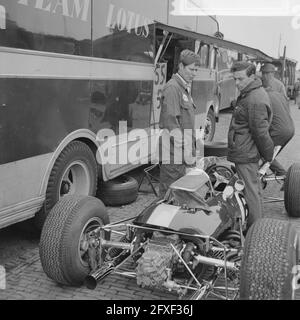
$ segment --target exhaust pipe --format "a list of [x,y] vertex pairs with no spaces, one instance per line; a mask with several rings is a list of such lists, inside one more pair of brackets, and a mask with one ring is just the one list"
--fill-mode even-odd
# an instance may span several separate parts
[[116,269],[116,267],[130,255],[130,252],[126,251],[122,253],[113,260],[106,263],[95,271],[90,274],[85,278],[84,283],[88,289],[94,290],[96,287],[98,282],[111,273]]
[[108,275],[114,270],[114,266],[110,264],[101,267],[86,277],[84,283],[87,288],[93,290],[96,288],[98,281],[99,281]]

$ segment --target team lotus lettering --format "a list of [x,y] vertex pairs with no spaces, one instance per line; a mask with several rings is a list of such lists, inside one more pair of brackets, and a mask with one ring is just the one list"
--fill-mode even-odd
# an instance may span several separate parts
[[147,18],[136,13],[122,8],[117,8],[112,4],[110,4],[108,12],[106,27],[109,28],[114,29],[118,28],[119,31],[127,30],[128,34],[134,31],[137,36],[142,36],[147,38],[149,34],[149,29],[148,25],[152,23],[151,19]]
[[26,6],[31,6],[37,9],[49,12],[55,14],[57,13],[67,17],[80,19],[87,22],[90,5],[90,0],[19,0],[17,3]]

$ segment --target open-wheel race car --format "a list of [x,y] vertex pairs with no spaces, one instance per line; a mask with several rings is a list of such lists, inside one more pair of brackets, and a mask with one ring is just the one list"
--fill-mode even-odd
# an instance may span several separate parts
[[57,203],[48,216],[42,231],[40,243],[40,257],[43,268],[48,277],[61,284],[77,286],[84,284],[90,289],[94,289],[100,280],[112,273],[135,278],[138,286],[173,291],[182,299],[201,299],[210,298],[233,299],[291,299],[294,295],[292,283],[297,275],[295,271],[298,260],[298,237],[296,231],[288,221],[269,219],[262,219],[253,225],[248,232],[245,240],[248,212],[247,205],[243,195],[244,184],[229,166],[214,164],[204,170],[196,168],[172,184],[164,198],[155,201],[138,215],[121,221],[110,223],[105,207],[99,199],[93,197],[73,196],[66,196]]

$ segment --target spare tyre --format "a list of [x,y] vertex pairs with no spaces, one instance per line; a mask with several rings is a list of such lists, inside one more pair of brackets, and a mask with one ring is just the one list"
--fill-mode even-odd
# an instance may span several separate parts
[[135,201],[137,197],[138,193],[138,183],[136,179],[128,175],[123,175],[116,178],[105,182],[101,182],[98,188],[97,193],[97,197],[102,200],[105,205],[112,206],[119,206],[131,203]]
[[227,156],[228,152],[228,146],[227,142],[223,142],[221,141],[217,142],[213,142],[205,141],[204,146],[204,157],[214,156],[219,157],[223,157]]

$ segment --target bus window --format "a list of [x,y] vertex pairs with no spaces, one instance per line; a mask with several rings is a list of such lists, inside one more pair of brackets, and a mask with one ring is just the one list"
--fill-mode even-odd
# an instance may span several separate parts
[[[90,2],[84,2],[82,6],[71,5],[63,8],[62,4],[51,2],[45,7],[41,5],[41,1],[36,3],[33,1],[17,1],[1,0],[0,13],[0,46],[33,50],[68,54],[84,56],[91,56],[91,34],[90,30],[91,12]],[[2,20],[6,16],[6,20]]]
[[203,44],[200,48],[199,52],[200,58],[200,66],[204,68],[206,68],[208,67],[209,53],[209,46],[205,44]]
[[211,50],[210,66],[211,69],[216,69],[217,65],[217,48],[213,47]]
[[122,2],[120,2],[109,0],[94,1],[93,34],[93,57],[131,61],[149,63],[153,64],[154,58],[154,28],[150,19],[145,16],[140,12],[135,12],[122,7]]
[[6,29],[6,13],[5,9],[1,4],[0,6],[0,29]]

